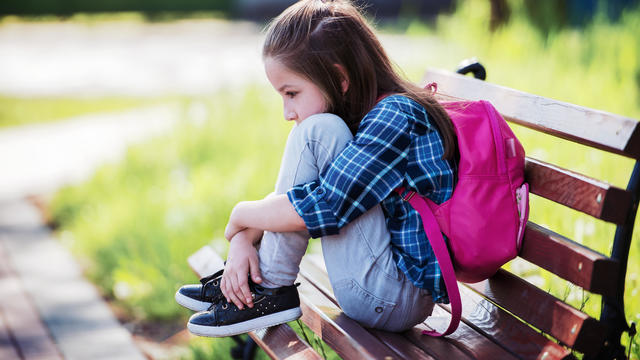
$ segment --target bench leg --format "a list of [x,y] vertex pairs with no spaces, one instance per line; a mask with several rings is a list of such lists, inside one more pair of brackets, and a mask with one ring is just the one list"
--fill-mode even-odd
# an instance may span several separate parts
[[[593,358],[602,359],[626,358],[625,349],[620,343],[620,339],[623,332],[628,332],[631,338],[635,331],[635,323],[628,324],[625,314],[624,307],[624,298],[625,280],[635,220],[640,199],[640,161],[636,161],[631,177],[627,186],[627,191],[632,192],[632,200],[635,205],[630,211],[624,224],[617,226],[611,256],[611,258],[618,260],[620,264],[620,270],[617,281],[617,291],[615,296],[603,296],[602,301],[602,310],[600,321],[605,324],[608,328],[604,345],[602,351]],[[630,343],[629,348],[634,344]],[[586,355],[584,359],[589,359]]]
[[232,338],[236,343],[237,345],[231,349],[231,357],[234,359],[251,360],[254,358],[257,345],[251,337],[247,337],[247,339],[245,342],[240,336],[232,336]]

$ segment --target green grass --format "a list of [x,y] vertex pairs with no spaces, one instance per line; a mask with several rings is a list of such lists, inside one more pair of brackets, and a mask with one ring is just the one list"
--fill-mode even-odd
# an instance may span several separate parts
[[51,122],[63,120],[76,116],[92,113],[116,111],[124,110],[140,106],[158,103],[159,99],[116,97],[94,98],[42,98],[38,97],[34,98],[27,98],[0,96],[0,128],[20,125]]
[[[227,250],[222,234],[230,209],[239,200],[260,198],[272,190],[289,125],[282,120],[280,100],[271,88],[253,87],[235,92],[183,100],[184,122],[169,135],[131,149],[123,163],[102,167],[91,180],[82,185],[63,189],[56,196],[51,207],[55,219],[60,225],[61,238],[86,265],[87,273],[100,288],[136,318],[185,321],[188,313],[175,304],[172,294],[181,284],[197,280],[185,264],[187,256],[212,239],[222,253]],[[488,34],[488,2],[464,1],[456,14],[439,18],[434,28],[413,21],[406,30],[409,36],[424,40],[430,46],[416,49],[415,60],[397,59],[399,64],[410,64],[404,70],[414,80],[418,80],[427,65],[451,69],[463,57],[477,56],[487,67],[489,81],[533,93],[640,119],[640,25],[640,10],[625,14],[620,24],[612,25],[600,20],[582,31],[567,29],[547,39],[533,29],[521,13],[516,2],[512,23],[493,34]],[[516,132],[530,155],[624,187],[633,165],[633,161],[515,127]],[[531,219],[577,241],[604,253],[610,252],[614,230],[613,226],[533,196]],[[513,263],[512,268],[547,290],[595,317],[599,317],[599,297],[587,294],[545,272]],[[625,295],[627,319],[640,322],[639,274],[640,264],[640,230],[636,229],[630,253]],[[193,342],[191,359],[220,354],[218,347],[229,346],[224,340]],[[640,345],[635,338],[631,358],[640,359]]]

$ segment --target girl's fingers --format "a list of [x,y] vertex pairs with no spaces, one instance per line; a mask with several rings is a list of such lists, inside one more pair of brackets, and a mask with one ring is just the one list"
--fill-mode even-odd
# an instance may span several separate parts
[[242,299],[245,304],[251,308],[253,307],[252,301],[252,297],[248,284],[248,280],[246,275],[244,276],[239,276],[238,279],[238,283],[240,292],[236,294],[243,297],[242,298]]
[[224,273],[220,283],[220,288],[222,293],[225,297],[226,301],[229,302],[229,298],[227,294],[228,293],[226,277]]
[[244,307],[244,302],[241,300],[242,296],[242,292],[241,292],[237,281],[237,277],[232,276],[231,279],[231,293],[229,294],[232,301],[241,311]]
[[250,257],[249,261],[250,272],[253,282],[258,284],[262,282],[260,269],[259,266],[259,261],[257,257],[258,256],[254,257]]

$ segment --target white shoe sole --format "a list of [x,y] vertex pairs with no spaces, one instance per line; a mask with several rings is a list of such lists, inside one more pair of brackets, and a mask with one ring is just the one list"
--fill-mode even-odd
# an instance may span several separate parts
[[260,329],[277,325],[298,319],[302,314],[300,307],[290,309],[276,313],[267,315],[252,319],[239,323],[223,326],[207,326],[194,324],[190,322],[188,324],[188,330],[195,335],[211,337],[226,337],[241,334]]
[[206,310],[210,307],[211,303],[209,302],[205,302],[196,300],[182,294],[178,291],[175,295],[175,299],[177,303],[186,308],[195,311],[202,311]]

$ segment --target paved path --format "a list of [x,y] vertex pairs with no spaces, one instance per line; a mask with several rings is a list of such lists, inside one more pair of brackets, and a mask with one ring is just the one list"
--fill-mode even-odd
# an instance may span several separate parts
[[[94,287],[84,279],[78,266],[61,244],[53,238],[49,229],[43,225],[38,211],[34,206],[23,200],[0,201],[0,245],[6,252],[8,260],[2,259],[12,266],[22,287],[39,313],[63,357],[67,359],[145,359],[133,343],[131,336],[117,321]],[[18,342],[23,341],[25,336],[37,336],[42,337],[46,335],[9,326]],[[33,357],[26,356],[32,348],[28,345],[21,354],[26,358],[38,358],[44,351],[36,352]],[[20,317],[31,318],[34,314],[14,314],[15,324],[20,325]],[[2,298],[0,305],[11,304],[14,298]],[[42,343],[31,339],[35,343]]]
[[158,134],[166,132],[176,124],[181,115],[180,109],[177,104],[157,106],[115,113],[82,116],[58,123],[29,125],[0,130],[0,199],[18,199],[31,194],[44,194],[54,191],[63,185],[84,180],[91,176],[98,166],[110,161],[114,162],[123,157],[128,146]]

